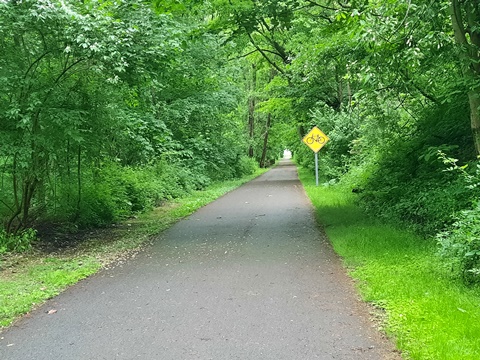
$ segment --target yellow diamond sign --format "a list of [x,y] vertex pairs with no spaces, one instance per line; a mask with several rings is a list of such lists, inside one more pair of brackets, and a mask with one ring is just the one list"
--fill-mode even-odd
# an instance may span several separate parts
[[326,144],[329,140],[328,136],[323,133],[319,128],[315,126],[310,131],[303,139],[302,141],[308,146],[316,153]]

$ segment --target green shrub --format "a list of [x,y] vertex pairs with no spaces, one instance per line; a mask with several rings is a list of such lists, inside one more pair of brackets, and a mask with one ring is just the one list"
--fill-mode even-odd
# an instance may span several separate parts
[[188,170],[177,164],[169,164],[163,161],[161,161],[155,165],[154,171],[162,187],[162,194],[164,199],[171,199],[181,197],[186,192],[190,192],[194,188],[193,183],[193,177]]
[[17,234],[7,234],[4,229],[0,229],[0,254],[11,252],[17,252],[19,253],[27,251],[31,249],[33,241],[36,240],[36,230],[29,228]]
[[437,237],[438,242],[441,247],[441,254],[448,259],[453,271],[461,275],[465,282],[470,283],[480,283],[480,201],[473,209],[461,211],[456,217],[456,220],[449,229],[438,234]]
[[258,165],[255,159],[251,158],[247,156],[243,155],[238,158],[238,161],[236,165],[236,175],[237,177],[241,177],[245,175],[250,175],[254,173],[258,169]]
[[[468,105],[460,98],[454,104],[416,108],[415,117],[399,108],[394,108],[389,101],[375,102],[375,106],[369,110],[365,107],[353,108],[351,112],[338,113],[321,108],[313,111],[313,116],[317,125],[332,139],[321,151],[319,158],[320,172],[323,182],[339,178],[344,186],[349,186],[357,195],[357,201],[362,207],[375,216],[398,222],[426,236],[433,236],[441,229],[453,222],[452,215],[461,210],[471,207],[472,201],[478,193],[465,188],[465,183],[458,175],[444,172],[445,166],[438,156],[438,149],[469,162],[473,159],[474,152],[469,124],[463,120],[468,116]],[[294,156],[299,164],[313,171],[314,164],[312,152],[301,143]],[[311,128],[304,125],[304,130]]]
[[[466,208],[459,212],[453,217],[454,221],[452,225],[445,230],[437,234],[437,240],[441,248],[441,254],[448,259],[453,271],[462,276],[466,283],[480,283],[480,201],[474,200],[474,207]],[[459,179],[463,180],[463,188],[470,193],[470,198],[477,199],[480,186],[480,164],[476,163],[476,170],[472,173],[467,171],[468,165],[461,166],[457,165],[458,160],[453,158],[448,157],[443,153],[439,151],[441,158],[445,164],[449,166],[447,170],[459,175]],[[455,194],[449,194],[451,198]]]
[[99,182],[95,184],[90,183],[83,188],[82,197],[78,214],[75,214],[72,221],[81,227],[102,226],[118,221],[124,215],[128,214],[127,210],[131,205],[124,193],[125,189],[118,186],[114,188],[110,187],[106,182]]
[[118,221],[133,214],[145,211],[161,204],[163,200],[177,198],[196,190],[201,189],[209,184],[210,179],[201,173],[197,175],[189,169],[178,164],[168,164],[164,160],[152,165],[140,167],[130,167],[112,163],[104,164],[102,168],[95,173],[85,173],[82,180],[81,202],[78,202],[78,190],[76,185],[63,185],[59,190],[59,196],[63,198],[56,211],[58,215],[53,215],[57,220],[62,219],[76,224],[81,227],[102,226]]
[[401,222],[406,226],[425,236],[433,236],[441,229],[453,222],[452,215],[470,205],[472,194],[465,186],[461,179],[451,176],[446,179],[435,179],[416,178],[403,185],[393,182],[389,187],[386,181],[376,187],[368,186],[357,195],[362,206],[371,213],[387,221],[393,219]]
[[[203,190],[214,180],[232,179],[247,174],[252,174],[257,168],[255,161],[245,157],[233,157],[234,151],[227,157],[222,157],[214,167],[207,160],[186,158],[172,161],[160,160],[148,165],[136,166],[129,166],[123,165],[119,162],[107,161],[82,171],[80,180],[76,174],[69,173],[51,183],[46,183],[42,193],[41,201],[37,200],[33,207],[40,222],[47,222],[55,224],[71,225],[75,228],[83,228],[103,226],[119,221],[133,215],[161,205],[163,201],[183,197],[197,190]],[[10,250],[14,240],[5,238],[0,245],[4,249]],[[8,211],[0,212],[0,216],[5,217]]]

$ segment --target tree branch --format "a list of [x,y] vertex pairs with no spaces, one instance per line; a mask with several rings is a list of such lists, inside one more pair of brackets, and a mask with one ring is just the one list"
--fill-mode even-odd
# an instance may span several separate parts
[[258,46],[253,39],[250,33],[247,31],[248,36],[252,44],[272,66],[276,69],[281,73],[283,74],[285,73],[283,69],[282,69],[269,58],[268,57],[262,49],[258,47]]
[[[311,4],[311,6],[315,6],[319,7],[323,9],[335,11],[339,10],[336,8],[331,7],[323,5],[311,0],[307,0],[307,3]],[[345,7],[340,4],[339,5],[343,7]]]
[[236,59],[244,58],[254,53],[258,52],[258,50],[256,49],[254,50],[249,52],[245,54],[235,57],[227,59],[227,61],[238,60]]
[[439,101],[432,95],[428,93],[411,79],[406,70],[399,69],[399,71],[408,84],[409,83],[423,96],[434,103],[438,103]]
[[264,18],[263,18],[259,21],[261,21],[261,25],[262,23],[268,31],[272,31],[273,29],[269,27]]
[[389,37],[388,40],[389,41],[401,28],[405,22],[409,14],[411,7],[411,0],[408,1],[408,6],[404,17],[403,19],[397,27],[392,33]]
[[50,53],[50,51],[44,52],[41,56],[31,63],[29,67],[26,71],[24,75],[24,79],[28,78],[27,77],[27,76],[34,66],[41,61],[44,57]]
[[310,16],[314,18],[318,18],[326,20],[329,24],[333,24],[333,20],[328,17],[329,16],[323,15],[319,15],[309,14]]

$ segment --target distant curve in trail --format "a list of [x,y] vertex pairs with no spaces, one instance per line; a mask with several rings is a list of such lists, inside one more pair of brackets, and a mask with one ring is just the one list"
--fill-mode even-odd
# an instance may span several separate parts
[[[289,160],[283,160],[278,166],[251,182],[213,202],[161,234],[153,245],[125,264],[106,270],[74,286],[0,334],[0,358],[12,360],[99,359],[256,359],[268,360],[319,359],[325,360],[400,359],[393,346],[374,329],[364,304],[359,302],[350,281],[324,235],[316,225],[312,208],[298,179],[295,166]],[[53,308],[58,311],[48,316],[47,310]]]

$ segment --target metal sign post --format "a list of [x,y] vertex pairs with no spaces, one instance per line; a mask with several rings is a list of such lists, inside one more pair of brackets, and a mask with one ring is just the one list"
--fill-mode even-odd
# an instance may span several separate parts
[[315,156],[315,166],[316,182],[316,186],[320,185],[319,184],[318,165],[318,152],[329,140],[328,136],[323,133],[319,128],[315,126],[310,131],[302,140],[306,145],[310,147],[313,152],[314,150]]

